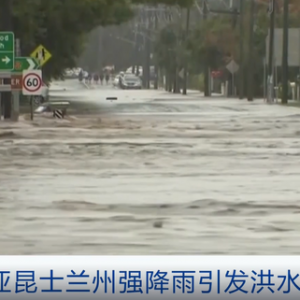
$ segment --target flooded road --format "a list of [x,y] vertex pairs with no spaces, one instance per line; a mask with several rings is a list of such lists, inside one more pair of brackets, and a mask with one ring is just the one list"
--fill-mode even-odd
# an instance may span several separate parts
[[32,124],[24,119],[14,126],[8,124],[0,126],[0,211],[1,245],[0,254],[249,254],[299,254],[300,206],[300,172],[299,167],[300,145],[300,111],[296,108],[264,105],[260,100],[250,104],[245,101],[220,99],[196,100],[192,97],[170,101],[172,95],[154,91],[111,91],[107,88],[100,91],[84,91],[92,98],[118,93],[119,101],[109,106],[108,113],[72,116],[65,121],[37,118]]

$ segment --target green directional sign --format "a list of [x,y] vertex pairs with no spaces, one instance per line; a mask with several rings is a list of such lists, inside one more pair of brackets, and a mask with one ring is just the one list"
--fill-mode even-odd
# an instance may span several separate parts
[[34,70],[39,68],[39,64],[38,63],[34,58],[28,57],[16,57],[15,56],[13,73],[19,73],[24,71],[25,70]]
[[14,48],[15,44],[14,33],[12,32],[0,32],[0,71],[9,71],[14,69]]

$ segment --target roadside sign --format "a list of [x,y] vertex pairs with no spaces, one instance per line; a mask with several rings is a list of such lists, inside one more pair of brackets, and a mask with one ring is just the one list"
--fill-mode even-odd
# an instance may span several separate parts
[[226,67],[231,74],[232,74],[236,73],[239,69],[239,65],[233,60],[231,60],[227,65]]
[[184,69],[183,67],[179,73],[178,72],[179,77],[183,79],[184,77]]
[[42,71],[40,70],[25,70],[27,71],[23,71],[22,87],[22,91],[24,95],[41,95],[42,93],[42,88],[43,84],[42,77]]
[[11,76],[11,90],[16,91],[21,91],[22,89],[22,75],[18,74],[19,75],[13,74]]
[[0,32],[0,71],[6,71],[13,70],[14,66],[14,54],[15,48],[14,50],[15,44],[14,33],[12,32]]
[[34,58],[28,57],[15,57],[13,73],[19,73],[24,71],[25,70],[34,70],[39,68],[39,64],[38,63]]
[[268,76],[267,81],[267,102],[269,103],[273,103],[274,101],[274,89],[273,76]]
[[274,0],[269,0],[268,9],[268,13],[271,14],[274,12]]
[[39,45],[31,54],[30,56],[38,61],[40,67],[41,67],[45,64],[51,59],[52,55],[43,45]]

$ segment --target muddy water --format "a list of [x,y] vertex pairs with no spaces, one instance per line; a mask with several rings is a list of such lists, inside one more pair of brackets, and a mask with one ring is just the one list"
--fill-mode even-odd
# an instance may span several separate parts
[[299,138],[300,132],[299,113],[297,109],[241,103],[235,104],[235,110],[230,102],[213,101],[208,103],[181,104],[152,102],[144,105],[120,106],[115,109],[115,114],[100,117],[94,116],[73,117],[65,121],[55,121],[41,117],[36,119],[33,125],[23,119],[18,126],[1,125],[0,134],[0,245],[0,254],[293,254],[299,254],[300,206],[300,176],[299,163],[300,149]]

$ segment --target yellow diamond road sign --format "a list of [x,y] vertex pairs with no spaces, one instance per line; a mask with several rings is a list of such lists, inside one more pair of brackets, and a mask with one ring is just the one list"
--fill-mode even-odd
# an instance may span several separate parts
[[52,57],[51,53],[42,45],[39,45],[31,54],[30,56],[38,61],[39,65],[42,66]]

